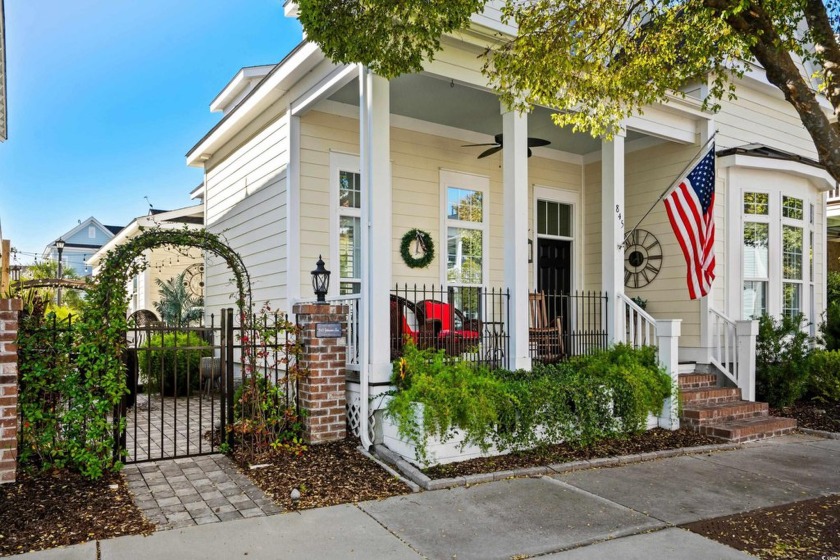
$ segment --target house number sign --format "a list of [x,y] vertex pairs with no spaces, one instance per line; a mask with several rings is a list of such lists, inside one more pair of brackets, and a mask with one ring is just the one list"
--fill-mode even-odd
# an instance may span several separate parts
[[315,327],[316,333],[316,338],[340,338],[342,334],[341,322],[323,322],[321,323],[316,323]]

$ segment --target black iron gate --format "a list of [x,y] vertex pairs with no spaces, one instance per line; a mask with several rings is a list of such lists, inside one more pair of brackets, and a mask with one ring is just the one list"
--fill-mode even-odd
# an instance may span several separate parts
[[116,452],[124,464],[196,456],[224,451],[231,442],[228,427],[233,420],[235,348],[241,349],[236,340],[232,309],[224,309],[218,319],[212,314],[207,325],[173,327],[158,323],[131,326],[127,332],[127,347],[124,357],[129,392],[115,412],[115,434]]

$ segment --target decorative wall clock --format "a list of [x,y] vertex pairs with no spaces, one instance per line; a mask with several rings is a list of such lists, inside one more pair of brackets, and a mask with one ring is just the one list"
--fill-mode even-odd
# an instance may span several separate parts
[[639,288],[646,286],[655,279],[661,269],[663,256],[661,246],[658,240],[651,232],[640,229],[635,229],[625,242],[624,275],[624,283],[626,287]]
[[196,297],[204,297],[204,264],[197,263],[190,266],[185,270],[184,277],[184,284],[190,294]]

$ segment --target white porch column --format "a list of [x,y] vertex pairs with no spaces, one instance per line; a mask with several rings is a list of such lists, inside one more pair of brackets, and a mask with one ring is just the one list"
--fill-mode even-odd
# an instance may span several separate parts
[[[708,295],[699,299],[699,306],[701,333],[701,350],[700,363],[710,363],[711,359],[712,345],[712,322],[710,318],[710,309],[714,306],[713,302],[715,293],[719,293],[719,290],[725,290],[724,279],[720,273],[720,268],[718,268],[718,275],[719,279],[714,283]],[[713,117],[698,123],[698,128],[700,144],[702,147],[715,133],[716,124]],[[720,211],[720,205],[717,203],[715,212],[717,215]],[[732,224],[740,223],[740,216],[739,220],[727,222]],[[718,261],[722,265],[726,265],[722,259]],[[740,203],[734,206],[740,208]],[[740,290],[735,293],[740,295]],[[725,200],[721,196],[719,200]]]
[[624,280],[623,269],[624,252],[623,248],[625,212],[624,208],[625,190],[625,180],[624,149],[625,134],[623,130],[610,142],[602,141],[602,189],[601,214],[602,228],[601,257],[602,291],[608,295],[607,318],[608,341],[611,345],[619,340],[618,334],[624,330],[624,317],[619,304],[618,294],[623,293]]
[[672,389],[672,394],[664,403],[662,412],[659,418],[659,427],[672,430],[679,429],[678,397],[674,392],[678,391],[679,362],[678,358],[679,350],[679,337],[681,333],[681,319],[675,320],[656,320],[656,326],[657,346],[659,363],[671,377]]
[[528,280],[528,194],[527,115],[511,111],[502,105],[503,123],[503,133],[505,148],[502,152],[503,163],[504,239],[504,274],[505,286],[510,290],[511,298],[509,323],[511,368],[531,370],[531,361],[529,353]]
[[737,358],[738,386],[741,390],[741,398],[746,401],[755,402],[755,378],[756,356],[756,339],[758,332],[758,321],[754,320],[739,320],[735,322],[736,326],[737,348]]
[[363,198],[362,211],[362,320],[361,337],[367,346],[367,360],[370,383],[381,383],[389,381],[391,371],[390,356],[390,314],[389,299],[392,275],[392,205],[390,149],[390,118],[389,81],[372,73],[366,68],[360,69],[360,157]]

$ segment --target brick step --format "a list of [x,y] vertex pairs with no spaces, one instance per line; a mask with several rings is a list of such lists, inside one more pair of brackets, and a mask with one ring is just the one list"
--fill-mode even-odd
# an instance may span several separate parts
[[713,374],[679,374],[679,387],[682,389],[690,389],[710,387],[715,387],[717,384],[717,377]]
[[741,400],[721,403],[700,404],[696,403],[683,406],[681,419],[687,426],[694,427],[726,423],[759,416],[769,416],[769,407],[767,403],[759,402],[750,402]]
[[777,417],[768,417],[760,416],[719,424],[696,427],[695,430],[704,435],[736,443],[746,442],[789,433],[797,427],[796,419]]
[[681,389],[681,399],[684,405],[707,404],[738,401],[741,401],[741,391],[737,388],[730,388],[705,387],[693,389]]

